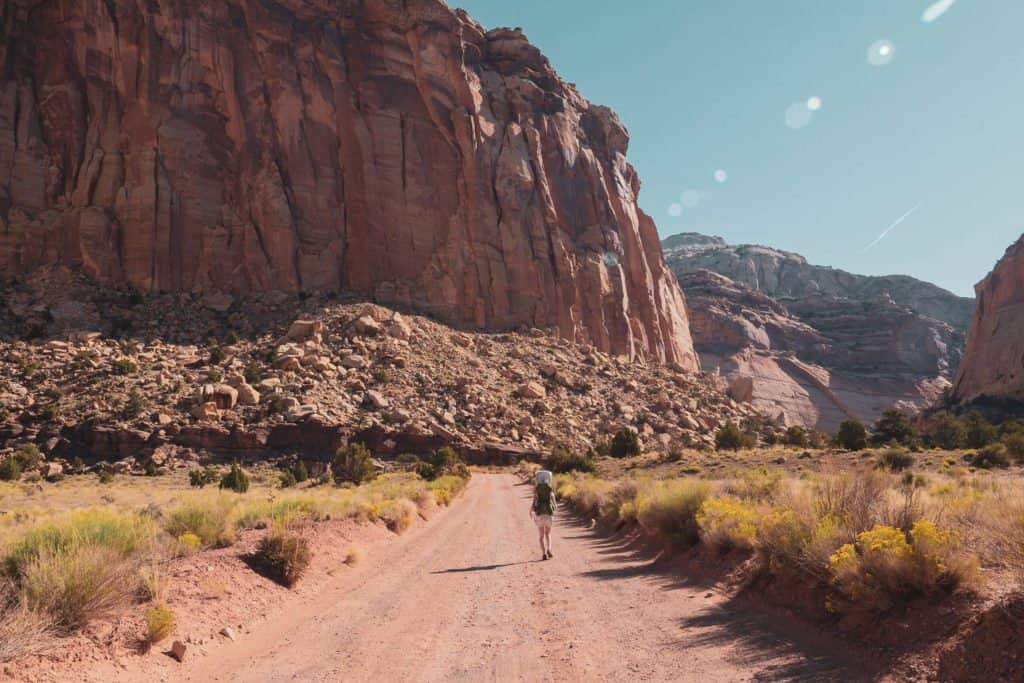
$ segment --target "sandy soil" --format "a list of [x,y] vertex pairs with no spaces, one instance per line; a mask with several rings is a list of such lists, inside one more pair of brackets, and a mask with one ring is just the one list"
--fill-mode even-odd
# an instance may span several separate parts
[[146,657],[109,679],[125,681],[366,681],[531,681],[630,680],[667,681],[854,680],[865,677],[827,653],[833,648],[793,631],[791,622],[748,612],[707,587],[689,583],[565,514],[556,521],[553,560],[542,562],[528,508],[530,490],[511,475],[476,475],[460,501],[431,521],[376,547],[359,566],[330,578],[313,596],[293,600],[279,615],[248,628],[235,643],[225,640],[190,657],[183,664]]

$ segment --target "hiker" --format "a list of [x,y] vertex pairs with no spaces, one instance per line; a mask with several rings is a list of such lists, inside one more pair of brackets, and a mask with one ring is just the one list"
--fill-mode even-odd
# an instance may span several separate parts
[[551,550],[551,534],[553,515],[556,508],[556,499],[551,486],[552,472],[544,470],[539,470],[536,475],[536,482],[530,513],[539,531],[539,537],[542,553],[542,561],[553,557]]

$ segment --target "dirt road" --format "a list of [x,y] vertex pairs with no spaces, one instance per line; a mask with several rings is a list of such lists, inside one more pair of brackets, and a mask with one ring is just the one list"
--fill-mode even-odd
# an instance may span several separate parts
[[666,681],[853,680],[854,674],[760,619],[726,607],[723,597],[659,571],[620,546],[589,531],[585,525],[562,514],[553,533],[554,560],[542,561],[528,510],[531,489],[509,475],[476,475],[463,498],[437,519],[378,549],[354,570],[339,577],[316,604],[303,605],[204,658],[185,663],[182,678],[195,681]]

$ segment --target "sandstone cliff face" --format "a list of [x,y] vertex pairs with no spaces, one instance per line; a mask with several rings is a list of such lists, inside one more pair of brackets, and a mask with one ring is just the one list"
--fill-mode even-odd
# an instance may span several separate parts
[[882,295],[920,315],[945,322],[955,328],[967,330],[975,307],[973,300],[955,295],[933,284],[902,275],[878,276],[864,276],[829,267],[810,264],[801,255],[758,245],[728,245],[722,238],[694,233],[682,233],[665,239],[663,245],[671,267],[677,274],[705,269],[720,274],[776,299],[797,299],[813,296],[830,296],[853,301],[873,301]]
[[628,356],[672,361],[696,370],[683,296],[663,262],[654,224],[637,206],[638,177],[625,158],[628,135],[611,110],[590,104],[556,75],[544,57],[519,31],[487,30],[437,0],[228,0],[7,0],[0,15],[0,275],[21,276],[53,263],[80,269],[103,282],[150,291],[353,291],[384,302],[429,312],[451,323],[478,328],[555,327],[564,337]]
[[[806,264],[803,257],[762,247],[733,247],[718,238],[690,234],[671,237],[665,240],[666,257],[687,295],[695,345],[705,368],[720,375],[722,384],[737,400],[748,401],[767,415],[780,417],[782,422],[834,430],[843,419],[873,420],[894,403],[912,411],[936,400],[949,385],[963,349],[964,332],[950,324],[930,317],[904,302],[917,299],[927,308],[958,317],[959,298],[934,286],[908,278],[869,278]],[[884,282],[902,283],[902,304],[881,287]]]
[[966,351],[955,382],[954,398],[966,402],[988,399],[1007,400],[1024,405],[1024,235],[1010,247],[989,275],[976,285],[977,307],[968,338]]

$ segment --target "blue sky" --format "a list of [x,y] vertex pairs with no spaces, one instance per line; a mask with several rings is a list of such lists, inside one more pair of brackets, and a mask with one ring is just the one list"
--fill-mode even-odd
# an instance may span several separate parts
[[[576,83],[585,98],[614,108],[631,133],[630,158],[642,178],[641,206],[656,219],[662,237],[686,230],[717,234],[734,243],[753,242],[799,252],[811,261],[865,274],[907,273],[966,296],[1024,229],[1024,4],[1015,0],[944,0],[947,11],[928,24],[921,17],[934,0],[636,0],[463,0],[456,2],[486,27],[520,26],[566,80]],[[714,172],[725,170],[726,182],[716,182]],[[883,239],[866,248],[902,217]]]

